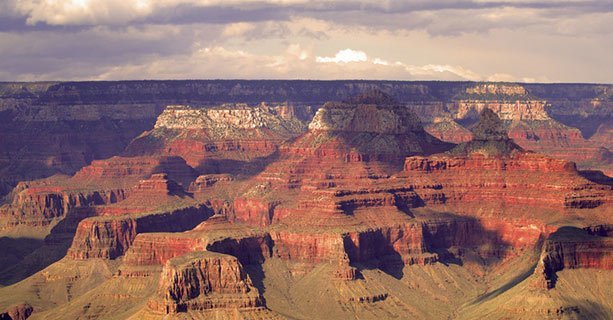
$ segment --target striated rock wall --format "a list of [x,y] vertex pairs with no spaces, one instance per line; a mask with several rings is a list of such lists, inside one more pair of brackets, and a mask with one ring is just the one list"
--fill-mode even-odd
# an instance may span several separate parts
[[184,256],[171,259],[165,264],[159,284],[158,298],[149,301],[149,307],[157,311],[167,314],[182,312],[189,310],[203,310],[219,308],[255,308],[264,306],[264,300],[252,283],[251,279],[243,269],[237,258],[227,255],[209,252],[195,252]]
[[228,237],[218,240],[211,241],[207,246],[207,250],[209,251],[226,254],[236,257],[242,265],[254,265],[262,263],[273,255],[273,240],[270,234],[265,233],[263,234],[259,234],[236,237]]
[[610,186],[594,184],[578,175],[574,163],[529,153],[522,153],[512,157],[487,157],[475,154],[465,157],[439,156],[427,158],[419,157],[408,157],[405,163],[405,170],[402,176],[406,176],[416,192],[426,204],[431,203],[459,204],[473,201],[490,203],[494,205],[507,204],[517,204],[543,206],[562,208],[593,208],[611,202]]
[[437,261],[437,255],[427,252],[427,245],[425,242],[422,226],[418,223],[413,223],[400,226],[394,226],[378,228],[359,232],[349,232],[343,236],[344,249],[349,259],[353,263],[369,263],[376,260],[384,263],[400,263],[409,265],[416,264],[424,265],[433,263]]
[[340,234],[322,233],[317,233],[291,232],[282,231],[278,232],[271,232],[271,238],[274,243],[274,249],[273,254],[281,259],[299,262],[306,262],[314,264],[324,262],[332,262],[341,259],[344,255],[344,248],[343,239]]
[[36,226],[45,226],[50,224],[58,219],[62,219],[72,210],[76,208],[115,203],[126,198],[126,193],[124,189],[92,190],[79,191],[77,190],[66,190],[60,187],[38,185],[35,183],[21,183],[16,189],[11,203],[0,207],[0,229],[6,228],[19,225]]
[[183,158],[174,156],[153,156],[147,157],[144,156],[140,157],[113,157],[108,159],[93,161],[91,165],[85,167],[75,174],[72,179],[76,184],[89,185],[120,184],[126,184],[131,187],[137,184],[140,180],[149,178],[152,174],[161,173],[166,174],[171,179],[186,187],[197,177],[196,173],[186,162]]
[[152,232],[179,232],[192,229],[211,215],[210,209],[204,205],[189,207],[166,212],[146,213],[131,215],[108,217],[96,217],[85,219],[79,223],[72,245],[68,251],[68,256],[74,259],[86,259],[99,258],[114,259],[124,254],[131,245],[137,234]]
[[607,236],[598,236],[590,235],[587,231],[572,227],[562,227],[555,232],[544,242],[541,255],[535,273],[537,275],[536,286],[551,289],[555,287],[557,278],[556,272],[566,269],[585,268],[591,268],[609,270],[613,270],[613,239]]

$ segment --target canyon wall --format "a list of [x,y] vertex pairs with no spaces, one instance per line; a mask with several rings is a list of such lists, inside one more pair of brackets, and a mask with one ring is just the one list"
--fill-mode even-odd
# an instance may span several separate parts
[[[539,151],[550,152],[564,158],[584,162],[585,166],[609,170],[610,167],[594,166],[594,157],[610,159],[610,153],[603,152],[600,147],[609,148],[605,140],[596,138],[585,143],[601,126],[609,126],[612,120],[611,85],[585,84],[482,84],[471,82],[427,82],[373,81],[303,81],[192,80],[184,81],[43,82],[39,83],[0,83],[0,147],[4,152],[0,156],[0,195],[8,193],[18,182],[50,176],[58,172],[72,174],[95,159],[103,159],[121,153],[134,137],[154,127],[158,116],[167,105],[180,104],[207,106],[230,102],[248,103],[254,105],[265,101],[270,103],[282,117],[308,122],[318,107],[326,101],[340,101],[369,90],[381,90],[414,110],[428,127],[439,122],[438,128],[432,128],[431,133],[446,141],[457,142],[469,140],[469,135],[463,130],[453,129],[455,125],[440,125],[441,121],[458,121],[463,125],[476,119],[479,109],[485,107],[496,109],[503,119],[537,122],[545,122],[546,126],[528,130],[521,128],[516,137],[519,144]],[[569,145],[579,151],[561,150]],[[580,132],[571,130],[576,127]]]

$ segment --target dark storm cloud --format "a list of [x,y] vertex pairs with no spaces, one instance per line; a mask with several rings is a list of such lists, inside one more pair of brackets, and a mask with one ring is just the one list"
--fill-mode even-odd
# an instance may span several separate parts
[[139,23],[164,24],[190,24],[199,23],[222,24],[237,22],[254,22],[267,21],[271,20],[276,21],[288,20],[290,16],[291,11],[283,8],[275,7],[254,7],[248,8],[221,6],[202,7],[191,5],[182,4],[170,9],[162,9],[158,10]]
[[[223,24],[238,22],[285,21],[294,16],[304,16],[323,19],[329,19],[341,24],[345,22],[353,23],[355,19],[345,18],[357,15],[376,17],[380,15],[379,20],[385,20],[387,15],[396,16],[403,14],[426,11],[431,12],[448,10],[463,11],[512,8],[541,10],[544,14],[552,10],[565,12],[569,14],[601,13],[613,11],[613,1],[459,1],[455,0],[443,1],[421,1],[308,1],[296,3],[275,3],[264,1],[237,4],[231,2],[226,4],[222,3],[204,6],[197,3],[177,1],[173,4],[165,6],[156,6],[150,13],[143,15],[137,15],[121,20],[108,22],[113,25],[122,24],[192,24],[196,23]],[[62,23],[51,23],[51,21],[40,21],[32,25],[26,22],[32,11],[17,7],[15,0],[10,0],[0,8],[1,23],[0,30],[8,31],[13,30],[56,30],[55,25],[89,25],[100,24],[92,21],[78,21]],[[369,20],[361,20],[367,27]]]
[[213,23],[222,24],[238,22],[279,21],[289,20],[293,16],[304,16],[328,20],[338,23],[360,23],[368,27],[371,17],[378,21],[380,25],[385,25],[384,21],[388,21],[392,26],[398,22],[388,20],[390,16],[398,16],[404,14],[424,11],[461,10],[476,10],[509,8],[542,10],[544,14],[549,10],[561,11],[571,14],[613,11],[613,1],[553,1],[531,2],[500,1],[486,2],[464,1],[382,1],[378,3],[372,3],[357,1],[320,2],[315,1],[301,4],[273,4],[264,2],[241,5],[198,6],[193,4],[180,4],[173,8],[159,9],[139,23],[170,24]]

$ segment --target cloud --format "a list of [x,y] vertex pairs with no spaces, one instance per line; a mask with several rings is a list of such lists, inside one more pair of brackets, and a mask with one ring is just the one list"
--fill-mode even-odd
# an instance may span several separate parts
[[139,64],[132,64],[111,68],[96,78],[100,80],[115,79],[131,79],[138,76],[147,78],[164,79],[199,78],[222,78],[231,79],[236,78],[259,79],[375,79],[410,80],[425,79],[480,80],[484,78],[474,72],[458,66],[440,65],[410,65],[398,61],[391,63],[379,58],[370,59],[364,51],[348,49],[341,50],[333,57],[313,57],[311,50],[298,44],[290,44],[287,48],[275,54],[257,54],[242,50],[216,46],[195,48],[191,54],[183,54],[173,57],[147,60]]
[[358,51],[350,49],[345,49],[337,52],[334,57],[316,57],[316,61],[320,63],[342,63],[359,62],[363,62],[368,60],[367,54],[362,51]]
[[439,0],[337,0],[42,0],[0,0],[0,80],[102,79],[125,78],[323,78],[419,79],[529,81],[563,81],[612,82],[613,67],[608,53],[613,49],[613,2],[604,0]]
[[[547,20],[563,20],[567,17],[574,17],[586,14],[600,14],[613,12],[613,3],[609,1],[579,0],[570,1],[506,0],[491,1],[467,0],[441,0],[437,1],[423,0],[390,1],[366,0],[227,0],[89,0],[8,0],[4,11],[23,19],[31,26],[50,25],[56,26],[93,25],[125,25],[137,23],[159,24],[228,23],[264,21],[287,21],[293,16],[334,21],[341,24],[364,25],[388,28],[432,28],[435,34],[438,23],[451,20],[442,18],[460,17],[459,21],[478,31],[495,27],[502,28],[516,28],[522,26],[517,21],[524,21],[529,25]],[[451,19],[452,23],[457,27],[462,27],[462,23],[456,23]],[[459,28],[465,31],[471,31],[466,28]]]

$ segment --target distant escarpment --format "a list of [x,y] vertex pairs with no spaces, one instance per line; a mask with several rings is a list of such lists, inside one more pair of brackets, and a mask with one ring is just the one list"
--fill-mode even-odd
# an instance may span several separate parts
[[301,134],[305,129],[305,124],[295,117],[284,113],[285,109],[272,107],[265,104],[253,107],[245,104],[225,104],[220,106],[205,108],[198,108],[186,106],[168,106],[158,118],[154,128],[135,139],[127,148],[127,154],[133,155],[152,154],[164,154],[182,156],[193,167],[207,173],[223,173],[241,169],[247,172],[263,165],[266,158],[272,156],[282,142]]
[[481,114],[480,121],[474,126],[473,133],[474,138],[468,142],[461,143],[446,153],[429,157],[408,157],[405,162],[405,170],[401,175],[407,177],[415,187],[415,191],[424,202],[434,204],[460,204],[464,206],[474,201],[484,205],[488,202],[495,206],[516,206],[528,205],[565,208],[592,208],[611,203],[610,191],[612,187],[591,182],[580,175],[574,163],[525,151],[508,137],[502,122],[494,112],[489,109],[484,109]]
[[[561,91],[554,94],[541,88],[522,84],[482,84],[466,88],[464,92],[456,94],[451,101],[437,104],[408,104],[408,106],[417,112],[425,123],[426,130],[442,140],[458,143],[468,141],[472,138],[463,128],[471,129],[476,122],[479,114],[486,108],[495,112],[503,122],[511,138],[519,145],[525,149],[576,162],[582,167],[602,169],[610,174],[610,155],[606,154],[610,145],[601,137],[606,136],[606,128],[610,124],[613,111],[610,90],[604,87],[591,99],[574,97],[560,102]],[[568,105],[573,105],[577,110],[570,111]]]
[[[0,83],[0,148],[5,152],[0,155],[0,195],[6,194],[20,181],[42,178],[58,173],[72,174],[95,159],[103,159],[121,153],[131,140],[153,127],[165,107],[171,105],[216,106],[226,103],[247,103],[252,106],[265,101],[279,116],[304,122],[310,121],[318,106],[328,101],[337,101],[372,90],[380,90],[393,97],[401,104],[412,109],[424,123],[426,130],[441,140],[457,143],[470,140],[470,135],[464,129],[474,122],[483,108],[491,108],[512,128],[511,136],[524,148],[579,162],[581,167],[604,170],[610,173],[610,154],[600,148],[611,148],[602,136],[612,121],[611,85],[569,84],[531,84],[452,82],[348,81],[290,81],[204,80],[200,81],[136,81],[78,82]],[[209,147],[221,149],[241,148],[254,149],[270,148],[269,144],[253,146],[250,142],[233,140]],[[191,143],[176,152],[185,155],[191,150],[202,149],[201,145]],[[133,151],[140,152],[143,148],[135,147]],[[197,160],[185,158],[191,164]],[[178,144],[171,149],[180,149]]]

